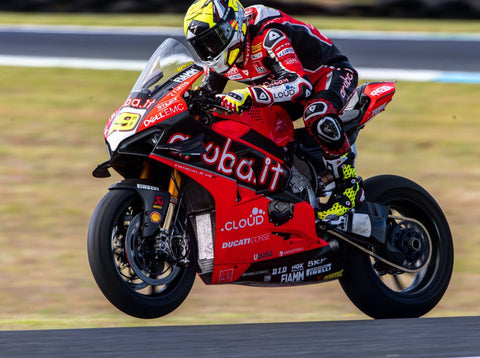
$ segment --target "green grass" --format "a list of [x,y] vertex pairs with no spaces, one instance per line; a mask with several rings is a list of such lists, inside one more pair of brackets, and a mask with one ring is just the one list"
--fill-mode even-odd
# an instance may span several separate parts
[[[183,14],[177,14],[119,14],[79,14],[49,13],[31,13],[23,14],[0,12],[0,24],[21,25],[19,24],[62,25],[95,26],[146,26],[150,27],[167,26],[183,27]],[[480,33],[480,22],[475,20],[454,20],[420,19],[355,18],[316,16],[299,16],[298,18],[308,22],[321,29],[337,29],[367,31],[419,31],[442,32],[469,32]]]
[[[4,128],[0,133],[0,240],[3,284],[0,311],[0,329],[24,329],[142,325],[233,323],[322,320],[366,319],[347,299],[336,282],[297,288],[262,289],[232,286],[208,287],[197,281],[192,292],[180,309],[167,317],[151,321],[136,320],[116,311],[99,292],[89,270],[86,252],[86,234],[91,213],[109,185],[119,178],[99,180],[91,177],[91,170],[106,157],[103,140],[103,127],[111,112],[125,99],[137,72],[0,67],[1,99],[0,114]],[[480,155],[477,136],[480,131],[479,112],[475,105],[479,91],[478,86],[462,84],[413,83],[399,81],[394,99],[387,109],[362,131],[358,143],[358,172],[365,177],[385,173],[404,175],[418,182],[434,195],[446,213],[454,234],[456,259],[454,276],[447,294],[430,316],[472,315],[479,313],[480,253],[478,245],[480,234],[480,167],[476,164]]]

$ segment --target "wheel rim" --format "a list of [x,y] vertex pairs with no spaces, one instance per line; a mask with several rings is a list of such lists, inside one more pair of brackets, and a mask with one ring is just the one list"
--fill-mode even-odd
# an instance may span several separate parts
[[422,270],[416,273],[410,273],[402,272],[384,264],[379,262],[371,257],[372,268],[375,273],[385,288],[395,294],[406,298],[426,292],[430,286],[434,283],[439,263],[439,243],[441,237],[435,224],[430,216],[416,200],[405,199],[392,200],[386,203],[391,206],[390,214],[397,217],[413,217],[420,221],[426,228],[431,238],[430,256],[429,263]]
[[[130,289],[138,294],[145,296],[154,296],[165,295],[172,291],[180,280],[185,270],[184,266],[176,265],[170,260],[166,260],[165,256],[159,255],[158,250],[155,254],[155,242],[154,238],[142,238],[140,230],[140,219],[143,209],[133,197],[117,212],[119,213],[113,225],[111,237],[111,249],[113,261],[117,272],[120,278]],[[179,231],[179,223],[176,223],[175,229]]]
[[125,249],[128,262],[138,277],[144,282],[153,286],[160,286],[170,284],[180,271],[180,267],[174,263],[166,253],[166,250],[159,250],[157,246],[157,241],[153,238],[143,238],[140,231],[141,221],[140,214],[137,214],[131,222],[128,228],[125,241]]

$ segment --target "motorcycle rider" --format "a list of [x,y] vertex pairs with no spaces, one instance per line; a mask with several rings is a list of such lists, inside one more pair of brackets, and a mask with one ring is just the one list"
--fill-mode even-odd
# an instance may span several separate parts
[[[228,81],[232,80],[250,84],[245,88],[232,91],[223,96],[222,106],[239,113],[252,105],[261,106],[280,104],[296,119],[302,114],[307,132],[316,139],[324,153],[324,162],[335,178],[335,187],[329,199],[317,212],[318,220],[331,221],[345,214],[364,199],[363,188],[354,166],[355,155],[344,131],[339,115],[349,100],[358,83],[358,75],[348,60],[331,41],[311,25],[299,21],[278,10],[261,5],[244,8],[238,0],[196,0],[187,11],[184,23],[186,39],[202,62],[208,67],[202,86],[217,94],[222,93]],[[301,111],[295,118],[295,112]]]

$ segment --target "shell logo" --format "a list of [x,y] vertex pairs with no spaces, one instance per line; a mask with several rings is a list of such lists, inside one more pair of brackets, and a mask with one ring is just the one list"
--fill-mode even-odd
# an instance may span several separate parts
[[154,223],[159,223],[161,219],[161,214],[155,211],[150,214],[150,220]]

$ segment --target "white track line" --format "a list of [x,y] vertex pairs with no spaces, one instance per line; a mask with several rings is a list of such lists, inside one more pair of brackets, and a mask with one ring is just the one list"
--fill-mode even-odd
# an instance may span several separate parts
[[[102,59],[68,58],[0,55],[0,65],[5,66],[73,68],[80,69],[116,70],[124,70],[141,71],[146,61]],[[390,80],[424,82],[448,82],[480,84],[480,72],[464,72],[442,71],[422,69],[357,68],[361,77],[376,80]],[[125,27],[103,26],[87,26],[65,25],[61,26],[39,25],[0,25],[0,31],[54,33],[115,34],[132,34],[155,35],[183,36],[183,29],[174,27]],[[412,41],[419,40],[480,41],[480,33],[436,33],[414,32],[394,32],[360,31],[329,30],[324,33],[331,37],[343,38],[372,39],[408,40]]]
[[[141,71],[147,61],[129,60],[99,59],[47,57],[0,55],[0,66],[33,67],[46,68],[50,67],[79,69],[112,70]],[[403,81],[426,82],[438,82],[467,83],[480,84],[480,73],[474,72],[461,72],[409,69],[368,68],[357,68],[360,78],[376,80],[392,80]]]

